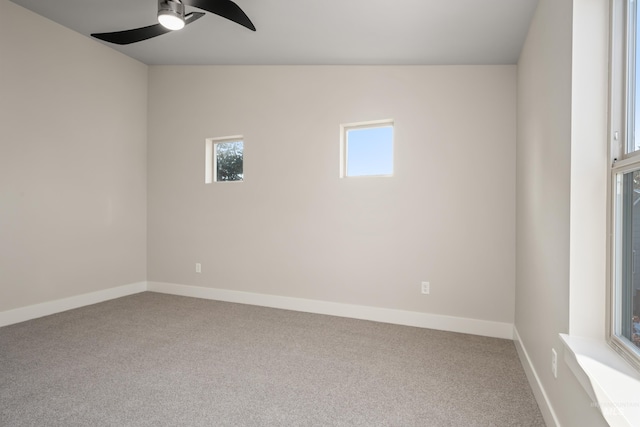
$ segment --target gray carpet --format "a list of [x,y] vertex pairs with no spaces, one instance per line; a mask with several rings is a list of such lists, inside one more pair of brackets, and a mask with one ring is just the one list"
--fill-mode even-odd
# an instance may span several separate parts
[[147,292],[13,325],[0,328],[0,426],[545,426],[511,341],[327,316],[158,294]]

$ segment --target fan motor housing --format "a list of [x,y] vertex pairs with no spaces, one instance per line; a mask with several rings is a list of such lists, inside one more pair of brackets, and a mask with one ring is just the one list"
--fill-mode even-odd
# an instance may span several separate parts
[[158,16],[163,15],[172,15],[184,20],[184,15],[185,9],[184,4],[175,1],[167,0],[158,0]]

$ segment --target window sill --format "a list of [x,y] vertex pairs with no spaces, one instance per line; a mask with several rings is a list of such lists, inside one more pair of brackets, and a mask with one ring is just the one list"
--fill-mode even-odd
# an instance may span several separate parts
[[619,355],[603,340],[559,334],[565,345],[564,360],[592,400],[594,406],[597,406],[610,426],[640,426],[640,374]]

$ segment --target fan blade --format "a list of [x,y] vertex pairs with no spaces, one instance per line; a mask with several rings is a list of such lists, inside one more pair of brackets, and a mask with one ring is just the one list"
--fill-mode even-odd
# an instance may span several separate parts
[[97,33],[91,34],[91,36],[101,40],[116,44],[123,45],[129,44],[141,41],[161,35],[173,30],[168,29],[160,24],[156,24],[150,26],[129,30],[106,33]]
[[256,28],[248,17],[237,4],[230,0],[181,0],[184,5],[195,7],[207,11],[225,18],[237,23],[255,32]]
[[[155,24],[153,25],[135,29],[116,32],[104,33],[95,33],[90,35],[101,40],[116,44],[123,45],[134,43],[158,36],[173,31],[159,24]],[[185,18],[185,26],[195,21],[206,14],[199,12],[194,12],[186,15]]]

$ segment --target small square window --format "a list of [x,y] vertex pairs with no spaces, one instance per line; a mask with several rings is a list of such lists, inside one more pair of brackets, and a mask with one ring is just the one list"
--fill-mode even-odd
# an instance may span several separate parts
[[205,183],[219,182],[242,181],[244,176],[243,169],[243,151],[244,149],[242,137],[237,137],[217,138],[207,139],[205,154],[206,159],[205,170]]
[[370,176],[393,176],[393,120],[341,125],[341,177]]

